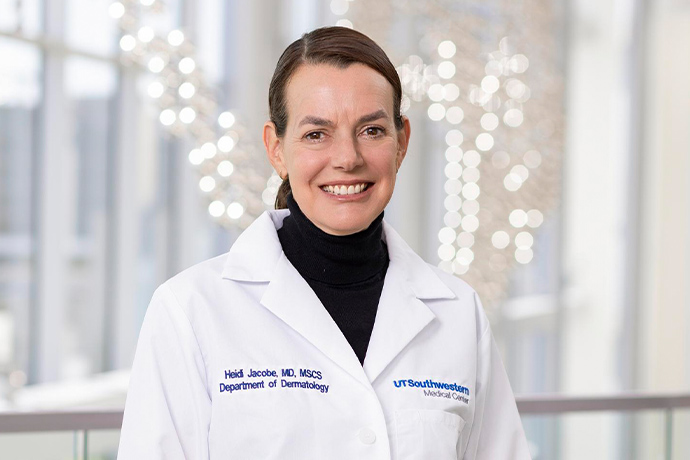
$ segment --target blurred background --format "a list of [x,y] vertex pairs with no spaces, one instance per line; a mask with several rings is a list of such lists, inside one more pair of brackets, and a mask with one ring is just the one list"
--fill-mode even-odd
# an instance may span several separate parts
[[[267,89],[281,50],[305,32],[324,25],[350,26],[369,35],[384,48],[403,78],[403,109],[412,122],[411,144],[385,217],[424,259],[468,281],[481,294],[516,395],[553,397],[690,394],[690,4],[689,0],[434,0],[425,2],[402,0],[165,0],[0,0],[0,412],[122,408],[138,332],[152,292],[160,283],[190,265],[227,251],[239,233],[273,202],[278,183],[263,152],[260,129],[268,116]],[[522,413],[534,459],[690,459],[690,409],[663,410]],[[2,458],[115,458],[118,431],[0,433]]]

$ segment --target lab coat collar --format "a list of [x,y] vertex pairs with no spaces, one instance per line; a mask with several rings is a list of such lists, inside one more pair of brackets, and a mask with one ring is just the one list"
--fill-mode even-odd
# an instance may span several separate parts
[[[262,282],[271,281],[282,253],[282,248],[276,231],[282,227],[283,220],[290,214],[287,209],[265,211],[239,236],[230,250],[221,277],[239,281]],[[438,277],[433,271],[407,244],[402,238],[384,219],[383,224],[383,238],[387,245],[391,264],[401,264],[408,284],[418,299],[454,298],[454,294]]]
[[454,299],[455,295],[384,219],[383,224],[383,238],[387,245],[390,262],[384,283],[374,327],[363,368],[343,335],[306,281],[302,278],[283,253],[277,233],[289,211],[285,210],[266,211],[239,236],[229,253],[222,274],[223,278],[248,282],[270,282],[261,300],[262,304],[298,332],[342,368],[368,387],[417,334],[435,319],[435,315],[421,299]]
[[289,215],[289,211],[285,209],[263,212],[237,239],[229,251],[222,274],[223,278],[239,281],[260,282],[268,282],[272,280],[276,265],[282,254],[282,248],[276,231],[281,228],[283,219]]

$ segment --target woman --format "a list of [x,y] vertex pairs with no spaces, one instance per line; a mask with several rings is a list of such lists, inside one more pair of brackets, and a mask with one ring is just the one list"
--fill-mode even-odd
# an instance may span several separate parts
[[410,121],[400,114],[401,85],[394,67],[381,49],[367,37],[348,28],[333,27],[314,30],[289,46],[280,58],[269,91],[270,121],[264,125],[263,139],[270,162],[284,180],[276,204],[277,210],[264,213],[239,237],[228,253],[181,272],[156,290],[143,325],[132,372],[120,444],[119,459],[278,459],[529,459],[529,455],[514,399],[477,295],[466,283],[422,261],[383,219],[383,211],[394,190],[396,174],[406,154],[410,131]]

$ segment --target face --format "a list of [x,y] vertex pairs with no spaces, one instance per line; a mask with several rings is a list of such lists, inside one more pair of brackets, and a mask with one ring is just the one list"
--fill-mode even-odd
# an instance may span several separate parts
[[404,128],[398,131],[395,127],[393,113],[393,88],[381,74],[362,64],[353,64],[343,69],[325,65],[303,65],[293,74],[286,89],[288,120],[286,131],[281,139],[276,136],[274,125],[268,121],[264,127],[264,141],[269,159],[276,170],[282,177],[289,176],[293,196],[306,216],[324,232],[335,235],[347,235],[366,229],[387,205],[393,193],[397,171],[406,153],[410,131],[408,118],[404,118]]

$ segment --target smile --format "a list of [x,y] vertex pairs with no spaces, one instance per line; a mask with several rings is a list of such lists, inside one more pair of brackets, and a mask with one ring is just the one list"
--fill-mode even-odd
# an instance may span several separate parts
[[325,185],[320,188],[325,191],[334,195],[352,195],[360,193],[365,191],[369,187],[370,183],[359,183],[361,184],[349,185],[350,186],[342,185]]

